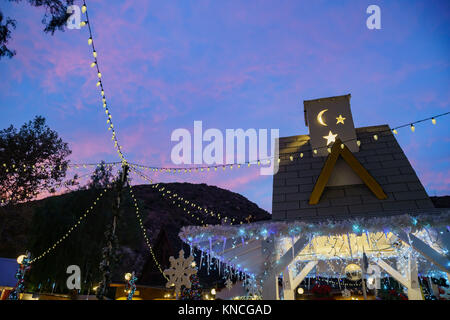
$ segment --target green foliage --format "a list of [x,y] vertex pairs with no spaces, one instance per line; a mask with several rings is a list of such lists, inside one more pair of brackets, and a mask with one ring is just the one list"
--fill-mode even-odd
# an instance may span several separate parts
[[3,167],[0,170],[0,198],[5,200],[7,204],[13,204],[32,199],[35,193],[50,190],[65,177],[68,161],[64,159],[71,154],[67,144],[60,139],[58,134],[47,126],[43,117],[37,116],[34,120],[26,123],[18,130],[12,125],[8,128],[0,131],[0,163]]
[[[67,12],[67,7],[73,4],[74,0],[26,0],[29,4],[35,7],[41,7],[45,9],[45,13],[42,22],[45,25],[44,32],[53,34],[57,30],[63,31],[67,20],[71,16]],[[16,21],[8,17],[6,19],[6,23],[2,25],[3,15],[0,10],[0,59],[5,56],[11,58],[17,53],[6,46],[11,36],[11,28],[16,28]],[[23,0],[8,0],[12,2],[20,2]]]
[[91,179],[87,187],[90,188],[104,188],[111,184],[113,181],[112,167],[108,166],[106,166],[104,161],[101,161],[100,165],[96,167],[95,172],[91,175]]
[[7,47],[7,44],[11,37],[11,28],[15,29],[16,25],[16,21],[8,17],[3,25],[3,22],[2,24],[4,18],[2,12],[0,12],[0,59],[4,56],[11,58],[12,57],[16,54],[15,50],[12,50]]

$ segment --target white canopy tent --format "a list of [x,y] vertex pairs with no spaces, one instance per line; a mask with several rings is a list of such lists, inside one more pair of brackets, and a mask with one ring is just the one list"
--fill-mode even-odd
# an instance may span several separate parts
[[341,221],[329,221],[318,223],[299,221],[286,222],[266,221],[233,226],[217,225],[205,227],[192,226],[183,228],[179,237],[189,245],[202,251],[206,256],[209,263],[215,259],[219,265],[236,273],[243,273],[254,285],[260,288],[263,299],[279,299],[278,278],[282,273],[283,281],[283,299],[293,299],[295,289],[314,267],[326,274],[342,274],[342,262],[360,261],[365,252],[370,264],[375,265],[394,278],[408,290],[409,299],[423,299],[418,280],[418,269],[423,273],[439,271],[448,275],[450,271],[450,262],[448,251],[450,244],[450,210],[441,210],[437,213],[415,216],[405,215],[377,218],[364,218]]

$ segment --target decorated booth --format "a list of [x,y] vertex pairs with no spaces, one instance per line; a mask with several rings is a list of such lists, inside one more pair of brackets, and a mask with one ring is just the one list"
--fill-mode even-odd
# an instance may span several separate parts
[[[413,300],[424,300],[423,280],[430,281],[428,288],[435,288],[430,279],[448,278],[450,271],[448,251],[450,244],[450,210],[434,207],[412,167],[395,138],[396,130],[385,125],[360,128],[354,127],[350,106],[350,95],[305,101],[305,121],[310,130],[309,135],[280,138],[274,177],[272,220],[231,226],[221,225],[184,227],[178,235],[187,245],[201,251],[201,266],[218,270],[231,289],[232,278],[242,280],[250,297],[290,300],[303,293],[305,285],[301,286],[302,281],[313,276],[339,287],[343,297],[349,297],[352,282],[358,281],[364,299],[370,290],[383,290],[383,279],[392,278],[403,288],[400,296]],[[315,293],[326,292],[324,284],[320,283]],[[427,292],[440,298],[442,292]]]

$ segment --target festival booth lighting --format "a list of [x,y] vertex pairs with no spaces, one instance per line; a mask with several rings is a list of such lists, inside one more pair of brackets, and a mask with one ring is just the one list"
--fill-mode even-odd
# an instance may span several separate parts
[[[305,121],[311,134],[279,138],[279,171],[274,175],[272,220],[232,226],[227,225],[195,226],[184,227],[179,234],[180,238],[193,249],[201,249],[201,257],[207,268],[215,268],[227,281],[227,288],[231,289],[230,278],[243,280],[249,295],[267,299],[280,299],[291,300],[304,291],[299,286],[305,278],[313,274],[339,285],[343,296],[350,296],[342,279],[359,280],[363,291],[380,288],[380,279],[387,276],[396,280],[402,287],[410,300],[421,300],[425,297],[418,277],[448,277],[450,270],[448,251],[450,244],[450,209],[435,209],[422,185],[394,136],[394,132],[386,125],[360,128],[354,128],[350,106],[350,95],[304,101]],[[295,161],[291,154],[299,154]]]

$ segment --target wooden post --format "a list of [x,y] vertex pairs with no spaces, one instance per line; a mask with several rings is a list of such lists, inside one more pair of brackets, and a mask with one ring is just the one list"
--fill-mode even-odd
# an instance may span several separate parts
[[118,219],[120,215],[120,207],[123,188],[127,181],[128,170],[128,166],[125,162],[122,165],[122,170],[120,178],[115,184],[116,192],[116,197],[115,202],[113,206],[113,220],[109,231],[106,232],[107,243],[107,247],[103,248],[103,252],[104,258],[100,264],[100,268],[103,273],[103,278],[99,285],[96,296],[99,300],[103,300],[109,286],[111,282],[112,273],[111,266],[112,260],[116,252],[116,231]]

